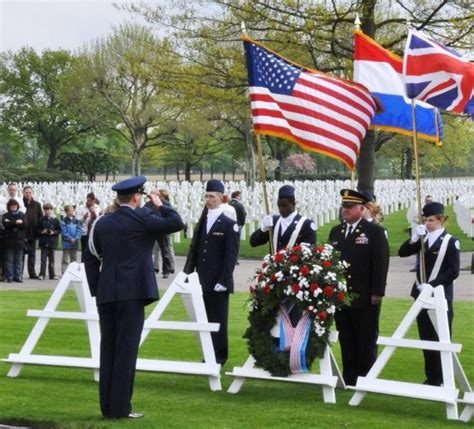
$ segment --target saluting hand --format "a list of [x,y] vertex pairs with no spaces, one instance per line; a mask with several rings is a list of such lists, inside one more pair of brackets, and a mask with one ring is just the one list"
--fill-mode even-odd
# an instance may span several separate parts
[[153,204],[158,208],[162,206],[163,204],[158,194],[152,191],[148,195]]

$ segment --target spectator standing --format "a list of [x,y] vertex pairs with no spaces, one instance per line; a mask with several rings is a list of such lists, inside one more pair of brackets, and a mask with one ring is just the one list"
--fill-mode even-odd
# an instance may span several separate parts
[[4,245],[5,249],[5,274],[6,280],[9,284],[13,281],[22,283],[23,261],[23,255],[25,243],[25,231],[26,223],[25,214],[19,210],[19,203],[14,199],[10,199],[7,204],[7,211],[2,217],[2,223],[5,229]]
[[41,204],[33,198],[33,190],[31,186],[25,186],[23,189],[23,202],[26,210],[25,214],[26,218],[26,227],[25,231],[26,235],[26,240],[24,254],[24,258],[27,259],[27,264],[28,274],[30,279],[37,279],[38,277],[35,270],[36,256],[37,234],[39,221],[43,214]]
[[64,206],[65,216],[61,222],[62,240],[63,255],[62,256],[62,275],[65,272],[69,264],[77,261],[77,252],[82,234],[82,229],[80,221],[75,217],[74,208],[71,204]]
[[[158,234],[153,251],[154,269],[157,274],[159,272],[160,262],[160,255],[162,262],[162,274],[163,278],[168,278],[170,274],[174,274],[175,270],[175,256],[171,238],[171,234]],[[151,194],[157,195],[165,206],[172,208],[169,199],[169,193],[166,189],[152,190]],[[161,216],[160,210],[154,205],[151,200],[144,205],[154,211],[159,216]]]
[[229,200],[230,201],[228,196],[224,194],[222,198],[222,203],[220,204],[220,208],[222,208],[224,215],[237,222],[237,217],[236,210],[229,204]]
[[85,207],[81,209],[77,216],[81,223],[82,231],[81,240],[82,260],[83,262],[85,249],[87,248],[90,231],[93,224],[99,215],[100,213],[100,208],[94,193],[91,192],[87,194]]
[[17,201],[20,210],[24,213],[26,212],[23,202],[22,198],[18,195],[18,191],[17,184],[13,182],[10,182],[7,186],[7,195],[1,198],[0,199],[0,215],[2,215],[7,212],[6,206],[9,200],[13,199]]
[[[238,259],[240,255],[240,241],[242,228],[244,228],[246,219],[247,213],[244,206],[241,202],[241,191],[236,191],[231,194],[231,200],[228,204],[233,207],[236,213],[236,218],[237,224],[239,228],[239,252]],[[236,264],[239,264],[238,260],[237,260]]]
[[52,204],[47,203],[43,206],[44,212],[44,216],[41,217],[38,224],[39,246],[41,250],[41,265],[38,279],[43,280],[46,275],[46,264],[48,261],[48,270],[49,278],[53,280],[57,279],[55,272],[55,261],[54,254],[58,241],[58,236],[61,232],[61,226],[59,220],[54,217]]

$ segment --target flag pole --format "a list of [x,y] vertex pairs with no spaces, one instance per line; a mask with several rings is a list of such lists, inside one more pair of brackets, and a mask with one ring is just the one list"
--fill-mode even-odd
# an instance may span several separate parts
[[[418,223],[423,224],[422,211],[421,195],[420,174],[419,158],[418,147],[417,135],[416,126],[416,119],[415,100],[411,99],[412,114],[413,132],[413,145],[415,161],[415,169],[416,191],[417,198],[418,216]],[[420,277],[421,283],[426,283],[425,255],[425,248],[424,237],[420,237],[421,245],[419,257],[420,269]]]
[[355,189],[355,169],[352,169],[351,172],[351,188],[354,189]]
[[[255,132],[256,138],[257,148],[259,168],[259,172],[260,178],[262,185],[266,216],[271,214],[266,183],[266,175],[264,163],[262,143],[261,142],[261,138],[259,134]],[[274,254],[275,252],[273,241],[273,229],[272,227],[268,229],[270,249],[271,254]],[[241,25],[242,34],[247,35],[245,23],[242,20]]]

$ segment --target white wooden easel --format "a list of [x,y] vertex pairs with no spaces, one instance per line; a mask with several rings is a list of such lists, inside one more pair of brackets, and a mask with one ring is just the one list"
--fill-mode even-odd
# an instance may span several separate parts
[[[19,354],[10,354],[8,358],[4,360],[13,364],[8,374],[9,377],[17,377],[21,371],[23,364],[37,364],[42,365],[90,368],[94,370],[94,378],[97,382],[99,377],[100,336],[99,321],[95,299],[91,297],[83,264],[74,263],[70,264],[43,310],[28,310],[27,316],[40,317]],[[208,375],[211,391],[221,390],[220,375],[221,365],[216,363],[212,341],[210,333],[219,330],[219,323],[208,323],[202,296],[202,289],[200,285],[198,275],[194,273],[188,276],[181,271],[174,280],[145,322],[140,343],[140,347],[152,329],[193,331],[197,333],[204,357],[204,362],[169,361],[153,359],[138,359],[136,367],[138,370],[201,375]],[[87,325],[92,357],[87,358],[60,356],[38,355],[32,354],[34,348],[38,342],[51,318],[85,320]],[[181,295],[189,317],[190,321],[167,321],[159,320],[173,298],[177,294]],[[74,287],[82,312],[73,312],[55,311],[65,293],[70,286]]]
[[[137,369],[141,370],[202,375],[208,375],[210,388],[214,391],[221,390],[220,373],[221,365],[216,362],[211,336],[211,332],[219,331],[219,323],[208,323],[202,295],[202,290],[197,273],[193,273],[188,276],[181,271],[176,277],[144,324],[140,345],[144,342],[152,329],[195,331],[200,341],[204,362],[169,361],[152,359],[137,359]],[[180,294],[184,304],[190,321],[164,321],[160,319],[170,302],[176,294]]]
[[[244,367],[234,367],[232,371],[225,374],[235,377],[227,392],[235,394],[239,392],[247,378],[266,380],[280,381],[321,385],[323,390],[324,403],[336,403],[335,389],[336,387],[346,388],[345,384],[338,366],[329,344],[328,344],[324,353],[324,357],[319,360],[320,368],[320,373],[304,373],[292,374],[287,377],[279,377],[271,375],[268,371],[255,367],[255,359],[251,354],[243,366]],[[271,332],[274,337],[278,337],[280,321],[278,317],[277,323]],[[338,337],[338,332],[335,331],[330,334],[330,343],[336,342]]]
[[[472,392],[471,388],[456,354],[461,351],[462,345],[451,343],[447,314],[447,305],[444,293],[444,288],[440,286],[433,288],[427,284],[396,330],[392,337],[378,337],[377,344],[386,346],[368,373],[365,377],[358,377],[355,388],[356,392],[348,404],[355,406],[359,405],[367,392],[373,392],[441,402],[446,404],[447,418],[453,420],[458,420],[457,404],[459,391],[455,384],[455,375],[465,392]],[[378,377],[393,354],[397,347],[431,350],[440,351],[443,376],[443,386],[431,386],[422,384],[380,379]],[[403,338],[421,310],[429,310],[429,314],[434,326],[438,333],[439,342],[410,339]]]
[[[7,375],[11,377],[17,377],[20,373],[24,364],[31,364],[57,366],[66,366],[86,368],[94,368],[94,379],[98,382],[100,331],[95,300],[90,294],[83,265],[73,261],[68,267],[43,310],[28,310],[27,316],[39,318],[22,348],[19,354],[11,353],[5,361],[14,363]],[[51,319],[85,320],[89,339],[91,355],[89,358],[32,354],[34,349]],[[74,289],[80,306],[80,312],[62,311],[56,311],[67,290],[72,287]]]

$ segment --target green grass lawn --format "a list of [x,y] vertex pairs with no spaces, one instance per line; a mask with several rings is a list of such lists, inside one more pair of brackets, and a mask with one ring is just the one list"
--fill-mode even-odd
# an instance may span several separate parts
[[[91,370],[26,365],[18,378],[5,377],[11,365],[3,362],[0,366],[0,423],[12,422],[42,428],[234,428],[278,428],[327,427],[385,428],[467,427],[464,423],[446,421],[445,406],[440,403],[373,394],[368,394],[359,407],[352,407],[347,404],[353,394],[349,391],[336,390],[337,404],[324,404],[320,386],[277,382],[247,381],[239,394],[233,395],[225,393],[233,379],[222,372],[223,392],[210,392],[207,377],[138,372],[135,385],[134,409],[145,413],[145,418],[137,421],[107,421],[101,418],[98,405],[97,385],[93,380]],[[26,317],[27,309],[42,309],[49,298],[51,291],[1,291],[0,330],[1,334],[0,357],[5,358],[11,353],[18,353],[37,318]],[[88,356],[88,345],[84,322],[52,320],[35,352],[43,354],[56,354],[76,356]],[[152,333],[145,343],[140,353],[141,357],[200,361],[202,357],[194,334],[161,331]],[[460,359],[469,380],[474,381],[474,310],[472,302],[455,302],[454,341],[464,344]],[[247,325],[246,293],[237,293],[231,297],[230,325],[230,357],[224,371],[243,364],[248,355],[245,342],[242,337]],[[424,380],[421,351],[399,350],[382,374],[383,378],[419,382]],[[385,299],[382,311],[381,335],[391,335],[413,302],[406,299]],[[182,319],[184,312],[182,305],[177,299],[168,310],[167,319]],[[71,291],[61,305],[61,310],[76,310],[78,306]],[[336,356],[340,362],[338,345],[334,348]],[[416,331],[412,329],[409,336],[416,339]]]
[[[399,247],[402,243],[409,238],[406,228],[410,225],[406,219],[406,209],[385,216],[383,226],[387,229],[389,238],[390,252],[391,256],[397,256]],[[448,206],[445,213],[449,215],[449,220],[446,226],[448,231],[461,240],[461,251],[474,251],[474,241],[461,231],[456,221],[456,217],[452,206]],[[267,245],[254,248],[251,247],[248,239],[240,242],[241,246],[240,255],[245,258],[256,258],[260,259],[268,253],[269,249]],[[333,226],[338,224],[338,221],[333,221],[317,229],[317,236],[318,242],[326,242],[330,231]],[[183,235],[180,243],[174,243],[174,248],[177,255],[186,255],[190,245],[190,239],[185,239]]]

